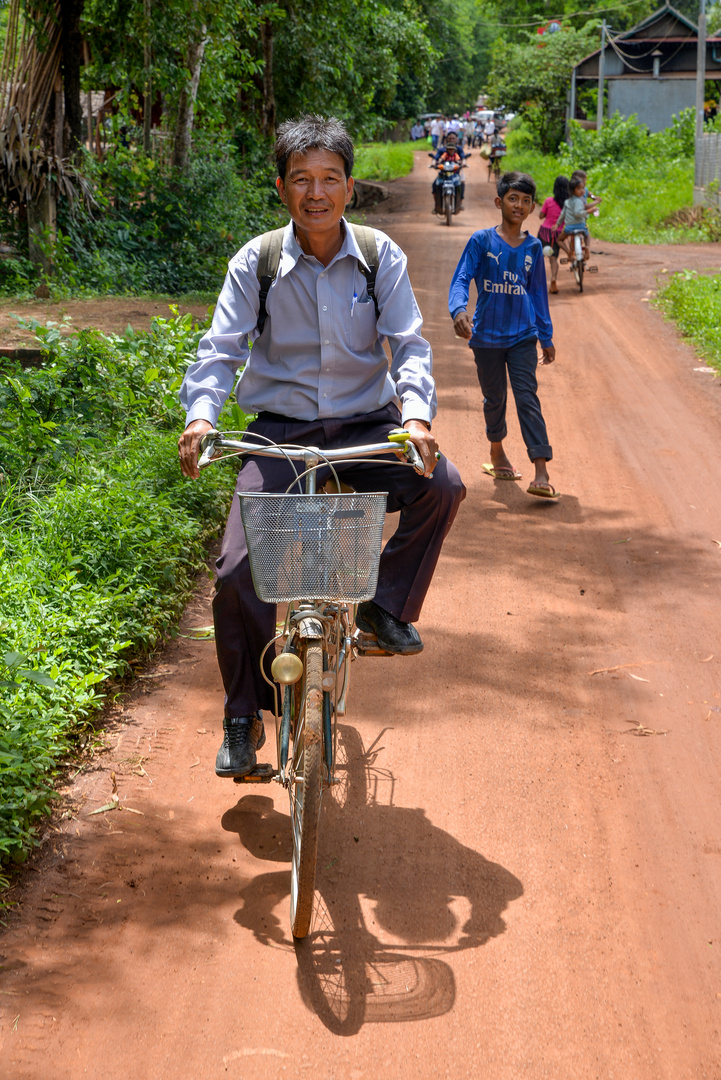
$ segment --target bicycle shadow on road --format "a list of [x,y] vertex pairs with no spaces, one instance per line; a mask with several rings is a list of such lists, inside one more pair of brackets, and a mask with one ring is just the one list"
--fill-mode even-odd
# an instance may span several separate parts
[[[479,947],[506,930],[501,912],[524,892],[520,881],[503,867],[488,860],[431,823],[423,810],[392,805],[393,776],[376,766],[378,738],[367,752],[354,728],[339,726],[337,773],[343,780],[324,797],[319,844],[315,907],[310,932],[305,940],[293,942],[282,906],[291,886],[289,870],[261,874],[241,891],[243,906],[234,915],[237,924],[251,930],[260,943],[296,949],[298,984],[303,1000],[329,1030],[340,1035],[353,1035],[366,1023],[413,1021],[443,1015],[453,1008],[456,995],[454,972],[441,956]],[[267,796],[249,794],[222,817],[223,829],[238,833],[242,845],[257,858],[290,862],[290,823]],[[390,804],[381,804],[379,791]]]

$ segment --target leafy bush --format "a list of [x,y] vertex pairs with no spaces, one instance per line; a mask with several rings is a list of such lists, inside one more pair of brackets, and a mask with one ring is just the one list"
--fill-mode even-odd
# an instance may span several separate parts
[[414,161],[414,152],[426,148],[425,141],[401,143],[371,143],[360,146],[356,152],[353,174],[355,178],[382,181],[387,181],[407,174],[412,170]]
[[[131,658],[149,650],[171,629],[204,559],[204,545],[224,521],[235,478],[232,468],[209,469],[197,483],[182,478],[177,461],[177,433],[183,422],[176,392],[203,328],[178,315],[154,322],[151,333],[110,336],[86,330],[64,340],[57,326],[36,327],[46,355],[41,368],[24,370],[5,362],[0,377],[0,859],[22,859],[33,842],[33,827],[52,799],[52,777],[102,704],[107,681],[127,673]],[[233,420],[245,422],[235,404]]]
[[721,274],[703,275],[691,270],[685,270],[672,276],[667,285],[660,291],[656,302],[668,318],[674,320],[681,333],[692,341],[696,350],[721,372]]
[[65,204],[59,212],[60,237],[55,254],[57,269],[55,279],[50,283],[55,292],[159,293],[177,295],[195,291],[219,291],[229,258],[251,237],[278,224],[279,204],[269,164],[254,166],[247,177],[240,176],[242,163],[234,149],[211,145],[195,149],[187,171],[181,174],[170,172],[131,148],[117,147],[102,164],[88,154],[83,168],[95,186],[97,209],[88,210],[77,203],[72,210]]

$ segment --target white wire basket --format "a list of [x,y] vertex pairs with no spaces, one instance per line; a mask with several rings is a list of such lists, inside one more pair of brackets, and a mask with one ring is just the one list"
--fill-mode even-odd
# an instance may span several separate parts
[[260,600],[275,603],[303,599],[354,602],[370,599],[375,595],[387,497],[386,493],[290,495],[246,493],[239,494],[241,515],[246,538],[254,587]]

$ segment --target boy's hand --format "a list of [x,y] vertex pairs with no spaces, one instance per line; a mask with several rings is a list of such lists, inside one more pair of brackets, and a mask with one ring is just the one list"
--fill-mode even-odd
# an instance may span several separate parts
[[457,336],[466,340],[470,340],[472,333],[472,319],[466,311],[462,311],[457,314],[454,319],[454,329]]
[[556,354],[555,346],[549,346],[547,347],[542,347],[542,357],[539,363],[542,367],[548,365],[554,362]]

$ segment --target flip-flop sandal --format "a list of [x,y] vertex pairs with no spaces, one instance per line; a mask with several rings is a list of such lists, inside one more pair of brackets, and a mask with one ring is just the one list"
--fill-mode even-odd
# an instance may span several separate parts
[[500,467],[496,469],[489,463],[485,463],[481,465],[484,472],[495,479],[509,481],[519,481],[522,477],[521,473],[512,468]]
[[527,490],[528,494],[536,496],[540,498],[557,499],[561,497],[559,492],[557,492],[551,484],[540,486],[531,484]]

